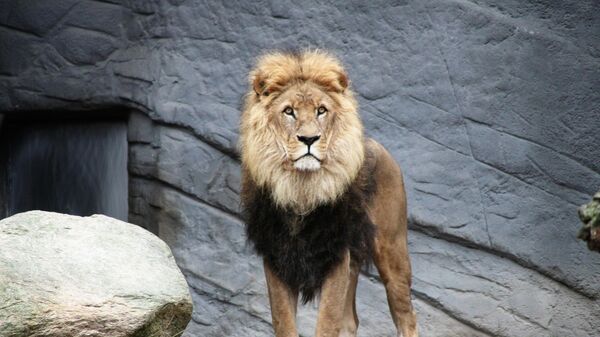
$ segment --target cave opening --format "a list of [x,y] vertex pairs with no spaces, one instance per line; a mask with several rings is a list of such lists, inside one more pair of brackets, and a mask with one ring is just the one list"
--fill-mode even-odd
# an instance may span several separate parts
[[117,109],[88,112],[57,112],[53,111],[8,113],[0,120],[0,218],[30,210],[44,210],[82,216],[97,214],[104,214],[124,221],[128,221],[128,173],[127,169],[128,153],[127,133],[128,113]]

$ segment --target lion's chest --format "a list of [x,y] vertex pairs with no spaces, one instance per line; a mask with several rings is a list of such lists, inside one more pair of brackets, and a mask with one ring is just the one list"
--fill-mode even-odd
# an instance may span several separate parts
[[305,302],[313,298],[318,292],[332,268],[341,262],[346,251],[350,251],[353,261],[363,261],[370,253],[374,232],[374,226],[370,221],[364,206],[365,195],[359,190],[350,190],[335,203],[321,206],[306,216],[300,217],[277,207],[266,190],[254,189],[252,195],[244,199],[244,212],[246,220],[248,238],[253,244],[257,252],[262,256],[272,269],[291,289],[301,292]]

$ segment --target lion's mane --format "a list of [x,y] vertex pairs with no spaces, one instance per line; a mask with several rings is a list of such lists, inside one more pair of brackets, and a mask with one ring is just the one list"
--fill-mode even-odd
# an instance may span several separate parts
[[[262,56],[250,76],[251,89],[246,97],[244,110],[241,117],[240,136],[240,149],[243,167],[258,186],[269,188],[277,205],[294,209],[299,213],[308,213],[319,205],[334,201],[344,192],[356,177],[363,163],[365,154],[362,125],[357,111],[357,104],[343,68],[337,59],[326,53],[318,51],[312,51],[296,54],[273,53]],[[282,136],[270,123],[271,116],[266,113],[266,107],[276,96],[295,83],[308,81],[318,85],[341,107],[336,115],[331,132],[327,135],[328,150],[321,169],[316,172],[307,173],[288,169],[283,164],[287,152],[282,142]]]

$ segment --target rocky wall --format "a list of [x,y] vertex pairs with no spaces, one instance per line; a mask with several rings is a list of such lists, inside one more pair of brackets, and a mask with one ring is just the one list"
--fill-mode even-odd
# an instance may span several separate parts
[[[368,134],[386,146],[403,167],[407,188],[411,229],[409,236],[414,274],[414,297],[423,336],[594,336],[600,329],[600,260],[577,239],[577,206],[588,201],[600,185],[600,6],[597,1],[472,0],[426,1],[341,1],[334,3],[315,1],[185,1],[3,0],[0,9],[0,112],[77,110],[81,113],[101,107],[125,107],[132,111],[129,130],[130,220],[156,232],[169,244],[192,289],[196,308],[186,336],[270,336],[271,328],[262,267],[246,243],[239,215],[239,164],[236,147],[240,100],[247,87],[246,77],[255,57],[265,50],[319,47],[334,51],[346,65],[361,106],[361,114]],[[359,336],[392,336],[393,328],[379,277],[365,273],[358,284]],[[312,336],[315,312],[314,304],[300,310],[301,336]]]

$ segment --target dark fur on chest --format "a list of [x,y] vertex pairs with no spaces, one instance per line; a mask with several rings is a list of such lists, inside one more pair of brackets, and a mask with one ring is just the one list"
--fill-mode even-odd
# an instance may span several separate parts
[[367,205],[374,192],[375,185],[370,167],[363,167],[358,178],[339,199],[332,203],[320,206],[310,213],[301,217],[288,210],[276,206],[268,189],[258,187],[250,182],[245,182],[242,191],[242,200],[248,238],[252,243],[258,254],[262,256],[276,275],[293,290],[300,292],[304,303],[311,301],[320,290],[325,280],[334,267],[342,261],[345,253],[349,250],[353,263],[361,263],[368,259],[372,251],[375,227],[367,215]]

